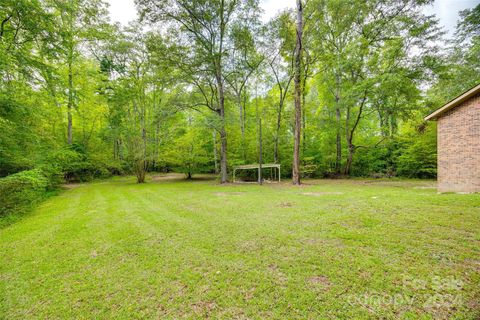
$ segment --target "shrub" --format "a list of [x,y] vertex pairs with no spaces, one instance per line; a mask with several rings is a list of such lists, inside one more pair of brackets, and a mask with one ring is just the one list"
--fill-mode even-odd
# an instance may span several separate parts
[[315,157],[305,157],[302,159],[303,163],[301,167],[301,172],[302,178],[315,178],[318,170],[318,165],[315,164]]
[[108,175],[123,175],[131,171],[124,162],[116,161],[107,161],[107,162],[103,164],[103,165],[108,172]]
[[47,179],[48,181],[47,190],[50,191],[57,189],[59,185],[61,185],[64,181],[64,175],[60,168],[54,165],[41,165],[39,168]]
[[44,198],[50,184],[48,179],[45,175],[42,170],[38,169],[23,171],[0,179],[0,215],[4,215],[14,213],[25,211],[40,200]]
[[111,175],[108,167],[99,161],[93,161],[87,158],[85,154],[73,148],[66,148],[68,149],[63,149],[56,152],[51,155],[48,160],[48,166],[52,167],[54,171],[63,173],[63,177],[66,181],[73,182],[83,182],[92,180],[98,178],[107,177]]

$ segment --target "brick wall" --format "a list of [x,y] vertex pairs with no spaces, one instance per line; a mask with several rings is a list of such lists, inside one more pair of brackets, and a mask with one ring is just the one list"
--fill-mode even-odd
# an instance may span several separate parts
[[438,190],[441,192],[480,192],[480,93],[444,114],[438,119]]

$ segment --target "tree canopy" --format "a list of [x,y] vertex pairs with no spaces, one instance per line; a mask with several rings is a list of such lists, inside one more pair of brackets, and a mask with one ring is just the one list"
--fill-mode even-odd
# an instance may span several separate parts
[[[258,0],[135,0],[140,19],[126,27],[109,22],[107,4],[101,0],[7,0],[0,3],[0,175],[4,176],[25,170],[48,166],[60,171],[65,179],[82,180],[113,174],[135,174],[139,182],[144,182],[147,171],[178,171],[190,178],[197,173],[218,173],[220,183],[227,182],[233,166],[261,161],[282,164],[284,174],[299,183],[301,177],[394,176],[433,178],[436,174],[436,147],[435,124],[423,122],[423,117],[452,98],[480,82],[480,6],[462,11],[453,38],[447,38],[435,17],[425,15],[421,9],[432,1],[420,0],[323,0],[297,1],[297,8],[284,11],[264,23]],[[262,145],[259,149],[259,123],[262,127]]]

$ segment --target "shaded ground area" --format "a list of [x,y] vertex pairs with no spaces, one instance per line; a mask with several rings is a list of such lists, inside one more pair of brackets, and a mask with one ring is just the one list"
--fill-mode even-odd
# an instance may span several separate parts
[[223,318],[228,319],[273,318],[306,319],[331,318],[444,319],[449,318],[478,319],[480,312],[480,195],[437,194],[433,182],[390,180],[312,180],[299,188],[286,183],[263,185],[218,185],[207,176],[192,182],[181,180],[182,175],[157,175],[146,184],[136,185],[134,178],[118,178],[69,189],[43,203],[34,213],[0,231],[1,287],[0,318],[13,319],[44,318]]

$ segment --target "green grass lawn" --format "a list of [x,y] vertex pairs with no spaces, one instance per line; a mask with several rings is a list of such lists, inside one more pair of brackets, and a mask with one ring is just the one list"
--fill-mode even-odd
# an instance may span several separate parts
[[107,181],[78,185],[47,200],[32,213],[0,230],[0,319],[114,318],[119,319],[146,318],[194,318],[257,319],[264,318],[289,319],[360,318],[419,319],[478,319],[480,315],[480,195],[437,194],[432,182],[391,180],[307,181],[308,185],[297,187],[289,185],[218,185],[214,181],[202,180],[190,182],[172,179],[156,179],[144,185],[136,185],[133,178],[119,178]]

